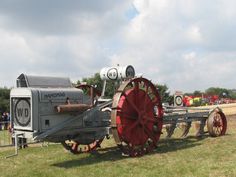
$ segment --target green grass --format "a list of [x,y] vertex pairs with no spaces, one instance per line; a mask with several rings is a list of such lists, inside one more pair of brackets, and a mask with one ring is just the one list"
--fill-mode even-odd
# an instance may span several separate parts
[[21,177],[25,176],[54,177],[62,177],[67,176],[71,177],[84,176],[102,176],[107,177],[114,176],[133,176],[137,177],[150,176],[158,176],[173,177],[177,176],[186,177],[196,176],[211,177],[227,176],[231,177],[236,175],[236,117],[230,119],[226,136],[216,138],[212,138],[207,136],[197,139],[195,137],[191,136],[184,139],[161,139],[157,149],[153,153],[137,158],[122,157],[120,152],[116,147],[113,139],[105,140],[102,144],[102,148],[96,153],[75,155],[65,152],[61,145],[55,144],[51,144],[47,147],[31,147],[26,149],[20,150],[18,156],[7,159],[5,159],[6,156],[14,153],[14,149],[10,148],[0,148],[0,176],[7,177],[11,177],[16,176]]
[[8,130],[0,130],[0,146],[10,145],[11,143],[11,139],[10,134]]

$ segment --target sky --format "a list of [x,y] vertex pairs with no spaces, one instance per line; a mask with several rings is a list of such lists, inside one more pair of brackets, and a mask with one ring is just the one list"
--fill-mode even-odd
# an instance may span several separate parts
[[98,0],[49,0],[0,0],[0,87],[14,87],[16,78],[22,73],[31,75],[68,77],[74,82],[85,77],[90,77],[104,67],[120,65],[133,65],[137,73],[142,75],[156,84],[166,84],[172,93],[177,90],[185,92],[192,92],[196,90],[203,91],[210,87],[221,87],[231,89],[236,88],[236,17],[236,0],[160,0]]

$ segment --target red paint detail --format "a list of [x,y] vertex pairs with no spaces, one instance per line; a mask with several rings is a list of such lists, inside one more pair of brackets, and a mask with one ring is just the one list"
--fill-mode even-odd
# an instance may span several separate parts
[[[116,119],[116,123],[120,125],[121,124],[117,129],[119,136],[122,140],[128,144],[132,144],[133,146],[142,145],[146,143],[149,138],[151,138],[155,143],[159,140],[161,132],[156,133],[153,130],[154,123],[157,122],[158,129],[161,130],[162,126],[162,124],[161,119],[157,118],[154,113],[154,110],[155,102],[152,101],[149,96],[145,97],[147,93],[143,90],[140,90],[136,91],[138,90],[134,88],[125,92],[125,96],[121,96],[120,100],[119,101],[118,106],[120,109],[118,112]],[[158,114],[160,115],[164,114],[162,109],[158,109]],[[132,102],[138,109],[138,110],[134,108],[130,102]],[[133,119],[128,118],[128,117],[132,117]],[[125,113],[125,115],[123,114],[121,113]]]

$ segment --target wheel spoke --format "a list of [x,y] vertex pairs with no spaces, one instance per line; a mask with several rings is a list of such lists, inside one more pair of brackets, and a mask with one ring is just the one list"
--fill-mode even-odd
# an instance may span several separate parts
[[146,124],[146,122],[158,123],[158,120],[155,120],[155,118],[151,119],[153,118],[146,116],[148,115],[144,115],[145,120],[144,118]]
[[77,151],[78,149],[78,145],[80,144],[76,143],[73,143],[71,148],[73,151]]
[[220,130],[217,126],[215,129],[216,134],[220,134]]
[[156,139],[152,132],[150,132],[150,131],[144,124],[144,130],[146,134],[147,136],[148,134],[148,137],[152,139],[152,140],[156,145]]
[[139,82],[134,82],[134,88],[136,99],[138,97],[139,89]]
[[123,127],[125,126],[121,126],[124,128],[124,133],[123,131],[124,134],[129,132],[137,126],[139,122],[137,121],[136,121],[129,127],[127,126]]
[[223,125],[223,124],[220,114],[216,114],[218,115],[215,115],[213,123],[213,129],[216,135],[220,135],[222,131],[223,127],[222,129]]
[[137,120],[137,117],[136,117],[129,115],[129,113],[122,111],[117,111],[118,115],[121,115],[128,119],[135,120]]
[[147,84],[145,91],[146,95],[145,93],[144,104],[144,108],[143,109],[145,113],[146,111],[147,105],[148,93],[147,95],[149,87]]
[[125,94],[123,94],[125,97],[128,103],[134,108],[137,113],[141,112],[140,111],[132,100],[130,100],[130,98]]

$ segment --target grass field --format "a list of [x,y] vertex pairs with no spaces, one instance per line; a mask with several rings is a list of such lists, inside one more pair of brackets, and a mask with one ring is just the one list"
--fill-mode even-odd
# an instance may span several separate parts
[[8,130],[0,130],[0,146],[9,145],[11,144],[11,137],[8,135],[10,135]]
[[106,177],[113,176],[136,176],[140,177],[147,176],[159,176],[172,177],[176,176],[187,177],[194,176],[198,177],[202,176],[211,177],[227,176],[231,177],[236,176],[236,116],[228,118],[228,128],[227,135],[222,137],[214,138],[207,136],[197,139],[195,137],[191,136],[185,139],[166,139],[162,138],[156,150],[151,154],[136,158],[122,157],[120,152],[116,147],[113,139],[106,140],[102,143],[102,147],[97,153],[76,155],[65,152],[61,145],[55,144],[51,144],[47,147],[31,147],[26,149],[20,150],[18,156],[7,159],[5,159],[6,156],[14,153],[14,149],[10,148],[0,148],[0,176],[7,177],[11,177],[16,176],[21,177],[25,176],[54,177],[62,177],[66,176],[70,177],[85,176],[102,176]]

